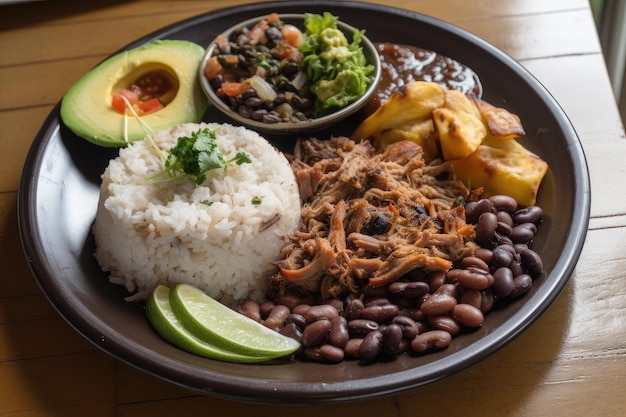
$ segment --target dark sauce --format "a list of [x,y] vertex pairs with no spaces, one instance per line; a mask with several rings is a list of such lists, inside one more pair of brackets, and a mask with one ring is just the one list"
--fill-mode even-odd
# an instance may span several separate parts
[[433,51],[407,45],[388,43],[376,43],[375,45],[380,57],[382,68],[381,78],[376,94],[366,106],[366,112],[371,113],[388,99],[394,91],[406,84],[415,81],[436,82],[448,89],[460,91],[480,98],[482,94],[482,84],[477,74],[470,68],[451,58],[439,54]]

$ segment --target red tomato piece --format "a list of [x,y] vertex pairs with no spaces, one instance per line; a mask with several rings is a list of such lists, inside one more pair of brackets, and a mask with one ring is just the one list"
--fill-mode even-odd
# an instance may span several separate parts
[[281,33],[285,41],[290,45],[297,48],[302,45],[303,39],[303,35],[301,31],[295,26],[290,24],[285,24],[282,29]]
[[124,89],[118,93],[113,95],[111,104],[114,110],[123,115],[128,107],[128,102],[131,106],[138,103],[139,99],[138,95],[132,91]]
[[241,94],[247,90],[251,86],[246,82],[223,82],[221,86],[222,91],[228,96],[235,97]]
[[142,102],[137,103],[138,108],[142,110],[144,115],[147,114],[153,113],[163,108],[164,107],[161,103],[157,98],[153,98]]
[[204,73],[207,78],[207,79],[212,80],[215,76],[221,72],[222,72],[223,68],[221,64],[219,62],[217,56],[214,56],[207,60],[207,61],[205,65]]

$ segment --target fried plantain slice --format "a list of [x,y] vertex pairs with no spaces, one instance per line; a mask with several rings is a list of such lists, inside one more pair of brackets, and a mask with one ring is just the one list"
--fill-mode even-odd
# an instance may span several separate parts
[[497,138],[504,139],[511,139],[523,137],[525,134],[521,121],[517,115],[512,113],[505,109],[497,107],[481,99],[472,98],[481,115],[491,135]]
[[487,134],[487,129],[484,124],[481,116],[476,107],[473,103],[465,94],[455,90],[448,90],[445,94],[446,100],[444,106],[433,111],[433,120],[439,136],[442,155],[445,160],[451,160],[463,158],[469,155],[477,149]]

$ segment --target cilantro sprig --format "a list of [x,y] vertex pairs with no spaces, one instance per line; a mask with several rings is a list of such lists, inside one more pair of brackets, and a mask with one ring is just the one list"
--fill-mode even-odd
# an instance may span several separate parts
[[219,151],[216,141],[216,136],[215,132],[207,128],[193,132],[190,136],[185,136],[179,137],[177,144],[171,149],[164,163],[164,170],[150,178],[150,182],[157,183],[178,179],[187,176],[193,181],[196,186],[201,184],[206,180],[208,171],[215,169],[222,168],[232,163],[239,165],[252,162],[250,158],[245,152],[239,152],[232,158],[228,159]]

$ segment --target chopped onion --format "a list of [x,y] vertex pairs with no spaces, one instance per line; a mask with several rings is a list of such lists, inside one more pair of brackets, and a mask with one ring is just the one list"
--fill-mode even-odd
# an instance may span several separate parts
[[289,120],[293,114],[293,108],[290,104],[285,102],[276,107],[275,108],[274,110],[280,115],[283,120]]
[[274,101],[277,95],[275,91],[269,83],[258,75],[254,75],[247,80],[253,89],[254,88],[257,93],[258,97],[265,101]]
[[299,91],[303,89],[303,88],[306,84],[308,80],[308,78],[305,72],[303,71],[299,71],[295,78],[291,81],[291,85]]

